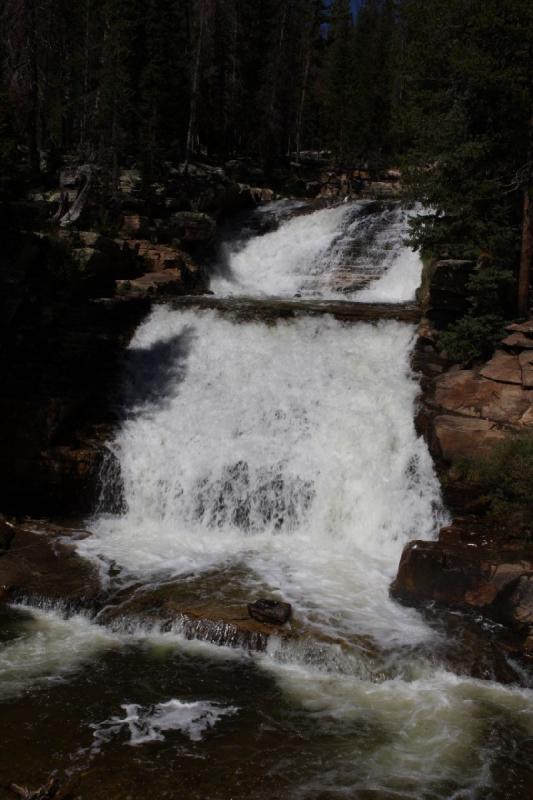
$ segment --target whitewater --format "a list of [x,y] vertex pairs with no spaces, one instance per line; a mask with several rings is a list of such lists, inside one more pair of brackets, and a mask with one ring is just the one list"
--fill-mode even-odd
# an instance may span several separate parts
[[[0,652],[0,669],[16,687],[53,676],[60,662],[63,677],[100,653],[135,645],[188,655],[199,646],[214,675],[238,659],[250,660],[262,680],[272,680],[281,692],[279,726],[289,725],[290,714],[302,715],[323,737],[324,763],[305,755],[306,739],[287,761],[289,780],[284,796],[296,798],[471,799],[490,797],[494,781],[489,732],[498,721],[509,720],[522,737],[533,737],[533,693],[456,674],[438,656],[443,634],[426,623],[418,612],[398,605],[388,594],[404,546],[410,539],[432,539],[448,518],[430,455],[414,424],[419,386],[410,361],[416,333],[413,326],[395,321],[348,324],[326,314],[265,322],[258,319],[243,322],[229,312],[160,306],[143,322],[130,343],[124,377],[122,426],[109,446],[116,469],[105,472],[104,503],[86,524],[93,534],[77,543],[78,551],[99,566],[103,581],[120,586],[156,585],[174,580],[209,586],[215,574],[218,596],[227,600],[267,596],[292,602],[298,637],[288,642],[273,636],[265,652],[256,655],[188,640],[179,625],[165,630],[152,626],[111,630],[85,618],[51,611],[32,611],[33,634]],[[277,217],[275,227],[264,234],[223,243],[211,286],[222,297],[287,297],[397,303],[412,302],[421,277],[421,261],[405,242],[409,220],[419,209],[361,201],[312,212],[291,206],[260,209]],[[121,735],[137,748],[164,742],[172,730],[197,743],[230,725],[245,725],[242,703],[208,690],[195,698],[163,694],[145,705],[129,692],[112,714],[92,723],[94,742],[87,750],[95,759]]]

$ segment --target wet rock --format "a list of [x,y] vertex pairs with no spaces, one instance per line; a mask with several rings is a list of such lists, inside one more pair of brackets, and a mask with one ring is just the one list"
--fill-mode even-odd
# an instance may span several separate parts
[[136,626],[140,623],[149,624],[157,623],[163,630],[177,630],[188,639],[199,639],[223,646],[240,647],[254,651],[261,651],[265,649],[270,636],[275,635],[289,636],[291,632],[284,629],[280,631],[276,624],[251,618],[245,604],[237,602],[210,602],[188,595],[186,584],[171,583],[144,590],[137,588],[133,593],[127,590],[125,598],[116,598],[114,606],[108,606],[99,616],[99,622],[120,629]]
[[533,546],[520,538],[504,537],[481,520],[455,520],[453,525],[442,529],[437,541],[411,541],[404,549],[396,578],[391,587],[391,594],[406,605],[420,605],[435,603],[445,606],[477,610],[518,634],[517,648],[524,652],[525,642],[533,633]]
[[14,525],[10,523],[0,514],[0,555],[5,551],[9,550],[10,547],[15,534],[15,529]]
[[260,599],[247,605],[249,615],[260,622],[277,625],[282,625],[288,621],[292,613],[292,606],[288,603],[267,599]]
[[522,385],[522,373],[519,361],[517,356],[500,350],[495,353],[495,354],[480,371],[480,375],[491,380],[501,382],[510,383]]
[[4,601],[25,598],[36,601],[62,602],[69,604],[89,606],[94,603],[99,595],[100,589],[98,576],[94,568],[76,554],[73,548],[47,533],[16,526],[9,550],[0,557],[0,586],[4,587]]

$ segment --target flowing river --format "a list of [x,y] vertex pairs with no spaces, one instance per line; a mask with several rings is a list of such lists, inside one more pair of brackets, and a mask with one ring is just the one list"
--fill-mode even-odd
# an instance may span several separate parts
[[393,601],[388,592],[406,541],[433,537],[447,518],[429,452],[413,426],[419,386],[410,366],[415,326],[395,321],[345,323],[327,314],[306,315],[307,299],[400,303],[413,300],[422,269],[418,258],[403,242],[411,213],[396,205],[362,201],[311,212],[281,202],[258,210],[253,221],[261,231],[227,239],[211,286],[216,295],[229,298],[294,298],[303,310],[292,319],[246,319],[218,310],[157,306],[136,332],[129,349],[125,368],[123,422],[111,446],[118,467],[105,473],[101,507],[86,526],[93,534],[77,544],[80,553],[97,564],[108,589],[139,591],[148,587],[185,593],[206,604],[234,603],[267,596],[293,604],[293,638],[271,637],[265,651],[251,652],[238,641],[219,643],[187,635],[182,626],[116,619],[114,624],[56,608],[15,606],[4,612],[0,650],[0,703],[3,731],[9,731],[9,764],[25,765],[24,778],[36,784],[54,768],[79,775],[81,798],[144,798],[364,800],[477,800],[528,797],[523,767],[533,744],[533,691],[473,677],[450,657],[449,633]]

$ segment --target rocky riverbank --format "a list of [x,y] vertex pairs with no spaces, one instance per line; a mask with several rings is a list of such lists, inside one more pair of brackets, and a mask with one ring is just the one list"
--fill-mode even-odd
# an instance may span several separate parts
[[471,261],[448,261],[435,262],[427,270],[423,300],[425,310],[414,355],[414,366],[422,374],[422,393],[417,421],[418,428],[427,441],[442,484],[445,501],[455,520],[441,531],[437,541],[415,541],[408,544],[403,553],[397,576],[391,588],[393,596],[402,602],[434,613],[434,607],[459,610],[478,619],[482,626],[486,620],[496,624],[496,628],[489,625],[490,634],[504,651],[523,657],[529,663],[533,658],[533,545],[530,527],[521,520],[517,522],[512,517],[512,503],[508,519],[493,513],[494,499],[473,480],[468,480],[468,465],[490,463],[504,446],[510,446],[533,430],[533,383],[532,379],[533,325],[530,321],[509,324],[505,336],[490,359],[463,366],[449,362],[438,346],[440,332],[466,309],[466,283],[475,266]]

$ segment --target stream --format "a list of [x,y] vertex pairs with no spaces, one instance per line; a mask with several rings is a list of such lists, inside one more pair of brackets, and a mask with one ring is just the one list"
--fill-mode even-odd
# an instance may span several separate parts
[[[103,473],[102,499],[92,518],[83,523],[92,535],[77,542],[78,552],[96,564],[108,591],[170,588],[206,604],[222,605],[269,597],[293,604],[292,637],[271,636],[265,649],[254,653],[237,641],[218,644],[206,637],[190,638],[181,625],[116,619],[114,624],[57,607],[13,605],[2,611],[0,647],[0,708],[4,744],[0,758],[0,785],[9,779],[41,785],[53,769],[78,777],[80,799],[171,798],[185,800],[334,800],[499,800],[532,796],[533,690],[474,677],[450,655],[450,633],[388,597],[403,547],[410,539],[432,539],[448,518],[429,451],[413,425],[419,387],[410,365],[416,325],[391,319],[372,323],[335,319],[326,305],[334,301],[399,304],[413,303],[422,270],[418,256],[404,244],[409,218],[421,210],[364,200],[315,211],[283,201],[256,210],[247,229],[226,237],[210,284],[215,296],[231,300],[230,310],[158,305],[136,331],[125,360],[122,423],[109,447],[118,466]],[[243,320],[235,311],[240,302],[271,303],[284,299],[302,302],[291,318],[263,319],[258,311]],[[321,301],[324,313],[305,314],[308,301]]]

